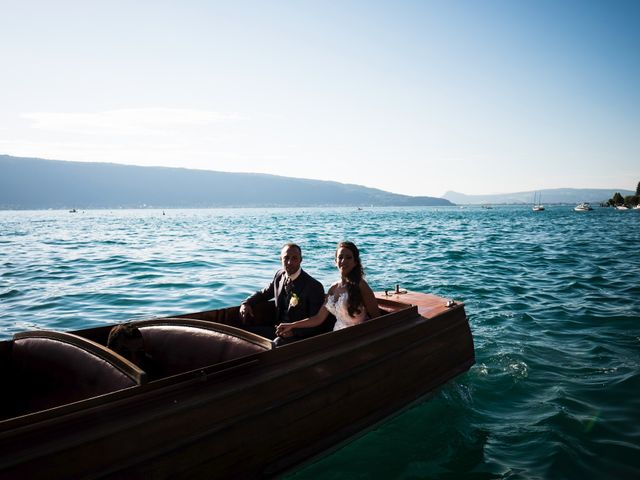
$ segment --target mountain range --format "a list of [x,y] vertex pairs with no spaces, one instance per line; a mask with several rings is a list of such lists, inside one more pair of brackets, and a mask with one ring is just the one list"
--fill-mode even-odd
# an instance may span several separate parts
[[180,208],[294,206],[441,206],[453,205],[449,200],[433,197],[400,195],[377,189],[331,181],[312,180],[263,174],[222,172],[177,168],[132,166],[104,163],[92,163],[26,158],[0,155],[0,209],[93,208],[135,208],[144,207],[167,208],[175,207]]
[[284,206],[450,206],[456,204],[528,204],[533,202],[534,193],[540,195],[544,204],[557,203],[604,202],[619,191],[623,196],[635,194],[632,190],[616,189],[583,189],[567,188],[488,195],[471,195],[450,191],[441,198],[403,195],[352,184],[251,173],[235,173],[178,168],[133,166],[105,163],[86,163],[0,155],[0,209],[95,208],[136,208],[145,207],[168,208],[251,207]]

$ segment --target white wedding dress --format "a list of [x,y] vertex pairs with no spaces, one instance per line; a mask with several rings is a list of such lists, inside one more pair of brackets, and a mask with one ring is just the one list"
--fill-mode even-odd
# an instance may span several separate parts
[[348,293],[343,291],[337,298],[330,294],[325,305],[325,306],[328,311],[335,316],[336,320],[333,330],[339,330],[363,322],[368,318],[364,306],[360,306],[361,310],[355,317],[351,317],[348,312]]

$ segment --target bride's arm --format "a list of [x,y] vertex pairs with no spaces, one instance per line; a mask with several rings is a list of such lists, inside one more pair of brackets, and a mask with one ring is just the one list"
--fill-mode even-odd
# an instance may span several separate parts
[[276,329],[276,334],[279,336],[288,336],[294,328],[302,328],[319,326],[321,324],[325,321],[329,313],[325,306],[323,305],[318,312],[314,315],[305,319],[294,322],[277,324]]
[[330,312],[326,308],[326,304],[328,296],[333,294],[334,286],[333,284],[330,288],[323,304],[319,311],[314,315],[305,319],[300,320],[296,322],[286,323],[282,323],[276,326],[276,334],[280,336],[289,336],[294,328],[314,327],[322,324],[326,319]]
[[372,290],[363,278],[360,282],[359,286],[362,297],[363,303],[370,319],[380,316],[380,312],[378,307],[378,303]]

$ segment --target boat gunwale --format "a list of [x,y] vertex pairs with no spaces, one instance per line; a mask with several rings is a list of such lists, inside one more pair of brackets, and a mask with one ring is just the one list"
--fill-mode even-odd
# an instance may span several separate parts
[[[259,359],[275,354],[278,363],[289,362],[292,358],[309,357],[319,350],[325,350],[323,357],[330,357],[335,351],[337,343],[344,343],[363,336],[368,336],[376,330],[384,330],[395,326],[412,312],[416,318],[420,317],[415,305],[391,301],[398,309],[376,318],[349,328],[322,334],[295,342],[276,349],[259,352],[170,376],[140,385],[130,387],[42,410],[0,420],[0,441],[6,432],[10,432],[23,426],[27,428],[43,423],[72,420],[68,417],[84,416],[86,411],[103,411],[112,405],[115,409],[122,403],[126,405],[138,396],[142,402],[147,395],[169,395],[176,390],[182,390],[193,384],[221,380],[233,373],[261,363]],[[152,320],[185,320],[189,317],[160,317]],[[329,334],[334,341],[328,349],[325,340]],[[215,322],[205,322],[211,324],[226,326]],[[78,335],[82,330],[71,332]]]

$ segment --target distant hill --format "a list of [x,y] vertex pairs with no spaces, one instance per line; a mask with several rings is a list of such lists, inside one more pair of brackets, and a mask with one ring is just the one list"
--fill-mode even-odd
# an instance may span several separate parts
[[582,202],[598,203],[605,202],[612,197],[615,192],[620,192],[622,196],[632,195],[636,192],[629,190],[612,188],[610,189],[588,189],[561,188],[557,189],[545,189],[541,190],[489,195],[466,195],[461,193],[450,191],[445,193],[444,198],[456,204],[533,204],[534,193],[541,196],[541,204],[547,204],[561,203],[574,204]]
[[91,208],[136,208],[145,206],[159,208],[181,207],[185,208],[269,206],[424,206],[453,205],[450,201],[440,198],[422,196],[418,197],[396,194],[377,189],[337,182],[302,179],[263,174],[235,173],[174,168],[129,166],[116,164],[72,162],[0,155],[0,209]]

